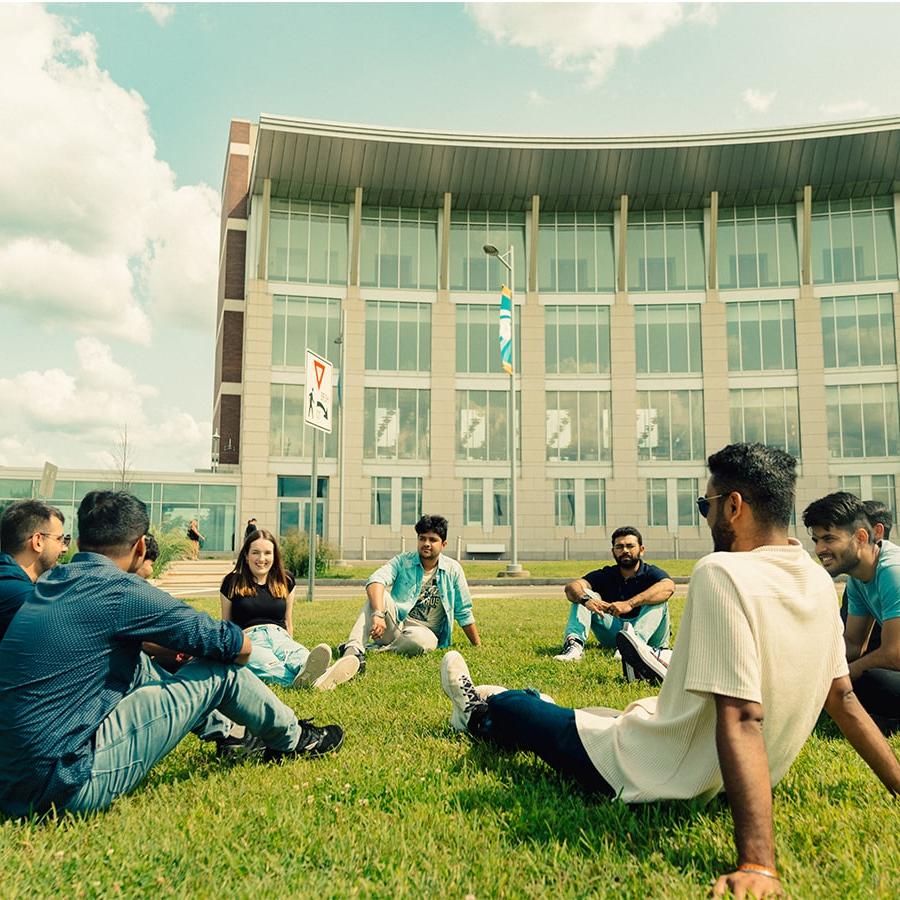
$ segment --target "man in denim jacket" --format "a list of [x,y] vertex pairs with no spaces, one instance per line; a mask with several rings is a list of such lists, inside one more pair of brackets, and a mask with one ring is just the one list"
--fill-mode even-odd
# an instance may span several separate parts
[[360,660],[360,672],[364,667],[366,637],[376,644],[399,654],[411,656],[451,645],[453,620],[457,622],[473,645],[480,646],[480,637],[475,623],[469,591],[464,572],[458,562],[441,554],[446,545],[448,522],[443,516],[423,515],[416,524],[417,550],[397,555],[371,575],[365,588],[368,598],[346,641],[338,650],[343,655],[355,654]]

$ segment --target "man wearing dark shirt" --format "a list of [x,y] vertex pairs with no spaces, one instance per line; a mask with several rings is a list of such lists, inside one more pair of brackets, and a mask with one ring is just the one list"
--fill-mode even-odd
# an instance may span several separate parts
[[38,500],[21,500],[8,506],[0,519],[0,601],[0,640],[5,633],[13,617],[24,602],[33,595],[35,581],[46,571],[52,568],[67,549],[70,537],[63,532],[64,517],[61,511]]
[[[80,812],[102,809],[142,781],[148,770],[214,709],[243,726],[265,744],[267,758],[321,755],[340,746],[344,734],[338,726],[316,727],[297,718],[261,681],[242,665],[250,655],[250,642],[234,623],[213,620],[135,576],[143,560],[149,520],[145,504],[126,492],[94,491],[86,495],[78,509],[79,551],[68,565],[56,569],[36,584],[34,596],[24,602],[0,644],[0,812],[17,816],[57,808]],[[157,677],[138,677],[141,642],[147,640],[197,657],[172,676],[149,665]]]
[[571,605],[562,652],[553,658],[562,661],[577,661],[582,658],[589,628],[602,646],[611,649],[616,647],[616,637],[627,624],[645,641],[654,648],[667,647],[669,636],[668,598],[674,593],[675,585],[666,572],[643,561],[644,548],[640,532],[632,526],[622,526],[612,533],[612,554],[617,564],[595,570],[565,586],[565,594]]

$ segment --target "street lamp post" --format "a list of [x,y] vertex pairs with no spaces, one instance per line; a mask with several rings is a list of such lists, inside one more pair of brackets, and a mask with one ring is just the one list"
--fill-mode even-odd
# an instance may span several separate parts
[[219,464],[220,436],[217,429],[212,433],[211,452],[211,470],[213,473],[217,472]]
[[510,456],[510,502],[509,506],[510,520],[510,561],[507,565],[505,575],[510,576],[521,576],[524,572],[518,561],[517,526],[517,498],[516,409],[515,377],[516,371],[514,282],[515,282],[514,259],[514,247],[510,246],[506,254],[501,254],[496,246],[486,243],[482,248],[486,254],[497,259],[508,270],[510,283],[510,334],[511,368],[509,379],[509,398],[508,437]]
[[342,397],[345,387],[344,381],[345,377],[344,355],[345,341],[345,310],[341,309],[340,320],[340,331],[334,342],[338,347],[338,367],[340,391],[339,390],[337,425],[338,430],[337,441],[338,469],[338,536],[337,545],[339,561],[343,561],[344,537],[344,523],[343,519],[344,507],[344,454],[343,450],[344,438],[343,411]]

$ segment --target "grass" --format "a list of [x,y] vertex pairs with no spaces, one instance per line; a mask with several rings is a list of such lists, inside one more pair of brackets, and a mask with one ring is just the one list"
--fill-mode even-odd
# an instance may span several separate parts
[[[348,735],[343,750],[332,758],[274,766],[246,763],[228,769],[191,735],[131,795],[117,801],[108,812],[88,817],[0,823],[0,866],[3,898],[153,896],[254,898],[313,897],[467,898],[696,897],[734,861],[731,815],[720,801],[704,808],[684,803],[634,806],[591,800],[528,755],[501,755],[447,729],[449,707],[439,687],[440,652],[412,660],[372,654],[366,675],[328,694],[279,691],[300,715],[344,724]],[[778,862],[792,897],[894,898],[900,878],[898,807],[830,723],[821,723],[774,795]],[[613,657],[591,644],[582,664],[555,663],[564,623],[559,601],[497,599],[478,603],[476,610],[485,647],[471,650],[457,628],[456,637],[477,681],[543,688],[563,704],[621,706],[647,692],[645,687],[623,683]],[[297,632],[307,644],[341,641],[358,608],[358,601],[322,601],[296,609]],[[203,600],[195,604],[214,613],[215,602]]]
[[[545,560],[539,561],[529,560],[520,562],[533,578],[547,578],[572,579],[580,577],[590,571],[614,563],[611,558],[597,560]],[[468,579],[494,579],[506,566],[506,560],[484,561],[476,561],[464,560],[462,566]],[[366,562],[333,569],[319,578],[367,579],[381,561],[366,561]],[[648,558],[648,562],[660,567],[673,576],[690,576],[697,559],[657,560]]]

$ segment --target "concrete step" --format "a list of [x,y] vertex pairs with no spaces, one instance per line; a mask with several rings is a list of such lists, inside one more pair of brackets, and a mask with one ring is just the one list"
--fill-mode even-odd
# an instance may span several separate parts
[[185,560],[173,562],[155,583],[164,590],[180,588],[186,586],[210,588],[215,588],[219,586],[222,580],[234,567],[234,561],[227,559],[218,559],[214,560]]

